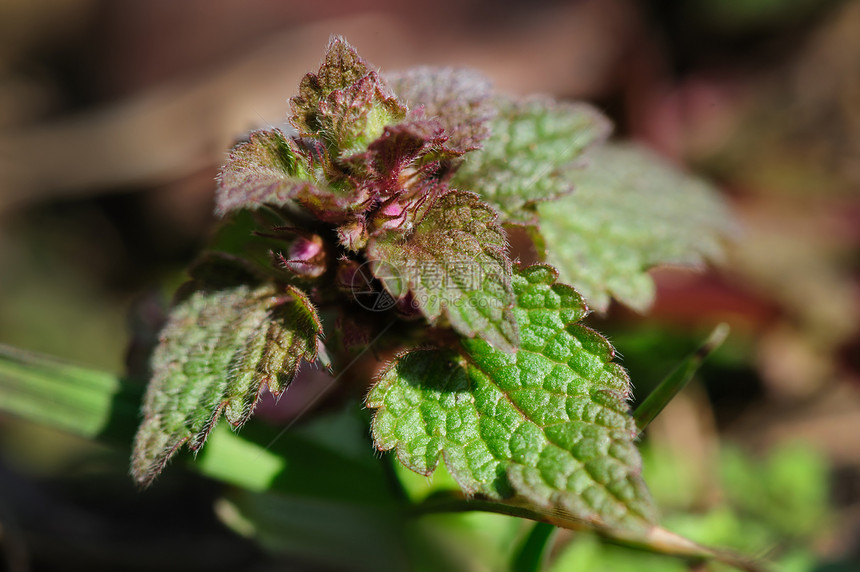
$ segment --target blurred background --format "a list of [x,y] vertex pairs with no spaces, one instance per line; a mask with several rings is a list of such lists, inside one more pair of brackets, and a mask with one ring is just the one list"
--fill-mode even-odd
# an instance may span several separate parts
[[[733,332],[692,383],[654,423],[643,445],[647,479],[669,526],[699,539],[774,560],[779,570],[860,571],[860,2],[843,0],[609,0],[555,1],[443,0],[421,5],[389,0],[315,3],[292,0],[0,0],[0,342],[122,373],[131,332],[157,323],[183,268],[212,235],[214,176],[232,144],[250,129],[285,123],[289,99],[303,74],[316,68],[331,33],[343,35],[374,65],[388,71],[419,64],[467,66],[484,71],[501,91],[589,100],[614,119],[617,138],[634,138],[717,184],[745,228],[723,265],[703,272],[657,269],[658,302],[646,317],[617,306],[589,323],[610,335],[642,396],[720,321],[729,322]],[[142,496],[126,474],[126,451],[92,445],[11,417],[0,417],[0,553],[7,570],[100,569],[319,569],[266,552],[222,526],[211,508],[221,486],[176,468]],[[553,570],[668,570],[669,565],[563,534]]]

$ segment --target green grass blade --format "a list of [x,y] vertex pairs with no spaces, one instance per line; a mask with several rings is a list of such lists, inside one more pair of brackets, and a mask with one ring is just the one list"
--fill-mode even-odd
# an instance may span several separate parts
[[126,383],[118,375],[73,365],[58,359],[6,346],[0,345],[0,411],[67,432],[88,438],[108,436],[108,440],[130,438],[137,415],[137,406],[140,390],[133,384]]
[[542,522],[536,522],[516,552],[511,563],[511,572],[538,572],[543,571],[558,527]]
[[652,421],[690,380],[706,358],[722,344],[729,332],[729,326],[722,322],[711,333],[702,345],[679,364],[647,397],[634,411],[633,416],[640,432]]

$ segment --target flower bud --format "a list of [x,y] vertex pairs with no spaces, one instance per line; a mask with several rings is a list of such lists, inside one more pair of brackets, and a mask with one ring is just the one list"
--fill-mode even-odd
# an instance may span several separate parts
[[290,245],[287,257],[279,254],[277,258],[284,267],[302,278],[311,279],[317,278],[324,274],[327,268],[327,257],[322,237],[315,234],[308,234],[297,237]]

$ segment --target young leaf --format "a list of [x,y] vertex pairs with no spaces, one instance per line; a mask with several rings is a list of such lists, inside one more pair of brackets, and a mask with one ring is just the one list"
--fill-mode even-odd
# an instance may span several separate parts
[[282,294],[269,285],[255,287],[240,285],[221,289],[196,291],[174,308],[169,321],[162,333],[152,361],[153,377],[148,388],[143,407],[144,419],[136,436],[131,470],[140,485],[148,485],[162,469],[171,456],[186,442],[194,452],[199,449],[222,413],[231,424],[238,426],[247,421],[264,387],[276,395],[284,391],[295,375],[302,360],[315,361],[321,328],[316,311],[303,293],[291,286]]
[[266,205],[282,206],[311,190],[317,183],[307,168],[294,141],[287,138],[279,129],[255,131],[249,135],[249,141],[238,145],[234,148],[219,175],[216,196],[216,214],[223,217],[235,211],[246,209],[253,210]]
[[614,350],[604,337],[579,323],[588,311],[580,296],[571,287],[556,283],[556,270],[539,264],[514,275],[513,284],[517,299],[513,310],[520,330],[521,346],[512,354],[501,352],[480,339],[463,339],[461,352],[444,349],[415,350],[402,355],[383,371],[367,398],[367,406],[377,409],[372,426],[375,443],[380,450],[396,449],[400,462],[418,473],[431,474],[442,456],[449,471],[467,494],[480,493],[498,501],[517,493],[545,511],[562,510],[595,527],[645,531],[656,518],[652,500],[640,476],[641,462],[634,440],[638,430],[628,410],[629,381],[624,369],[612,361]]
[[385,126],[396,123],[405,117],[406,109],[400,105],[384,85],[374,71],[345,89],[333,91],[320,103],[316,120],[318,132],[334,155],[340,158],[347,157],[364,149],[372,141],[381,135]]
[[517,101],[498,98],[499,114],[492,123],[492,136],[484,142],[483,149],[469,156],[454,176],[450,185],[478,193],[501,211],[506,220],[514,222],[531,222],[536,218],[532,208],[535,203],[555,198],[570,192],[573,186],[565,176],[588,147],[605,139],[610,131],[610,123],[598,111],[588,105],[563,103],[540,99]]
[[517,346],[518,336],[511,308],[515,299],[510,282],[511,264],[505,252],[506,238],[493,209],[472,193],[452,191],[438,198],[412,233],[404,239],[400,233],[388,232],[372,239],[367,248],[368,259],[372,261],[374,273],[397,299],[411,292],[416,306],[429,320],[435,321],[443,314],[457,332],[469,338],[478,335],[507,352]]
[[604,312],[611,296],[639,311],[645,311],[652,304],[655,292],[654,283],[645,271],[656,265],[665,264],[696,266],[706,259],[718,259],[722,252],[721,239],[734,232],[735,224],[725,206],[713,189],[703,181],[679,172],[644,148],[628,145],[612,145],[595,149],[589,156],[590,168],[568,175],[576,188],[575,192],[554,202],[538,206],[540,228],[546,244],[548,262],[556,265],[563,280],[572,284],[581,292],[592,308]]
[[438,172],[441,158],[454,156],[453,152],[441,147],[445,140],[441,126],[433,121],[419,120],[404,122],[384,128],[383,135],[368,145],[368,150],[347,159],[354,172],[362,172],[366,179],[364,185],[368,195],[377,199],[381,205],[371,222],[372,229],[385,228],[401,228],[406,224],[413,223],[421,214],[418,207],[430,204],[440,186]]
[[319,123],[318,118],[320,102],[334,91],[346,89],[368,74],[370,70],[367,62],[359,56],[355,49],[342,38],[337,36],[331,38],[323,61],[317,73],[309,73],[304,76],[299,86],[299,94],[289,100],[292,111],[291,123],[303,134],[314,134],[318,132]]
[[291,121],[301,135],[319,136],[324,140],[333,156],[346,157],[362,150],[369,143],[381,135],[384,127],[405,118],[406,110],[398,101],[390,89],[346,41],[339,37],[334,37],[329,44],[325,59],[317,73],[308,73],[300,83],[299,94],[291,99],[292,114]]
[[333,168],[324,152],[314,149],[314,141],[289,139],[279,129],[251,132],[249,141],[236,146],[220,172],[216,192],[216,214],[223,217],[243,209],[256,210],[266,205],[282,207],[294,202],[300,204],[317,217],[326,222],[341,223],[351,218],[353,214],[365,208],[369,196],[365,189],[353,189],[348,192],[338,186],[339,182],[326,181],[326,177],[342,178],[342,174],[331,172]]
[[490,100],[493,92],[490,82],[482,75],[471,70],[447,68],[417,67],[402,72],[385,74],[384,77],[397,96],[411,108],[422,107],[425,117],[438,119],[448,138],[447,147],[460,152],[470,151],[480,148],[481,144],[490,134],[489,123],[497,112]]

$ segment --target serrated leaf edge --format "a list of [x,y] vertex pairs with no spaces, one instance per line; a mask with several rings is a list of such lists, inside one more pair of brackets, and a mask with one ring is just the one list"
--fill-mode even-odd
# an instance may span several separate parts
[[[134,461],[131,466],[132,475],[141,488],[147,488],[163,470],[172,458],[184,445],[188,445],[189,449],[195,456],[205,443],[215,424],[219,421],[230,401],[224,398],[213,411],[201,429],[195,434],[190,434],[176,442],[172,447],[163,451],[159,462],[143,468],[143,472],[137,472]],[[286,285],[286,293],[292,300],[283,300],[278,303],[298,303],[307,313],[314,330],[314,342],[310,353],[304,353],[297,360],[297,366],[291,374],[291,382],[298,372],[299,365],[303,360],[309,363],[316,361],[324,333],[318,314],[306,294],[292,285]],[[290,382],[285,383],[282,390],[271,386],[269,378],[263,377],[260,381],[253,404],[241,417],[235,420],[225,419],[232,427],[239,428],[250,419],[262,393],[268,388],[276,399],[286,390]],[[137,457],[137,435],[135,438],[133,462]],[[153,419],[148,417],[141,423],[138,434],[148,419]],[[144,397],[144,409],[148,399]],[[279,304],[275,304],[268,312],[275,308]],[[152,417],[158,417],[157,413]]]

